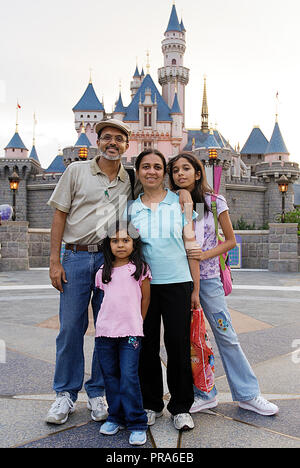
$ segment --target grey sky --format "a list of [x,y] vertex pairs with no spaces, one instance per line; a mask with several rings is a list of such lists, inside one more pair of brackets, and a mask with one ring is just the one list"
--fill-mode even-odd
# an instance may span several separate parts
[[[92,68],[93,84],[100,100],[104,97],[105,109],[110,112],[118,95],[120,79],[124,104],[128,105],[130,101],[129,85],[138,59],[138,65],[146,70],[146,50],[150,50],[151,75],[157,84],[157,69],[164,64],[160,45],[169,19],[173,1],[167,0],[133,0],[108,2],[101,0],[54,0],[50,2],[31,0],[12,0],[2,5],[0,21],[0,156],[4,155],[3,149],[14,133],[17,98],[21,106],[19,132],[29,150],[32,144],[33,112],[37,115],[36,144],[42,166],[47,167],[56,155],[58,148],[74,144],[77,138],[74,127],[72,108],[81,97],[89,81],[89,69]],[[295,0],[217,0],[212,1],[176,0],[177,16],[182,17],[187,33],[187,47],[184,63],[190,70],[190,81],[186,89],[186,124],[188,128],[200,128],[203,85],[203,74],[207,75],[209,118],[230,142],[232,146],[244,144],[254,125],[259,125],[266,137],[270,139],[275,120],[276,104],[275,95],[279,91],[279,124],[292,161],[300,162],[300,152],[298,140],[298,111],[300,104],[298,89],[300,78],[299,2]]]

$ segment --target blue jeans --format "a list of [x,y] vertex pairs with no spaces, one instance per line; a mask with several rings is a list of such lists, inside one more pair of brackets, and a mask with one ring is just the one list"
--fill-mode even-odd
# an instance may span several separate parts
[[[258,396],[260,392],[258,382],[249,363],[242,350],[236,333],[232,325],[231,317],[227,307],[226,301],[222,284],[220,278],[206,279],[200,281],[200,301],[205,315],[209,323],[215,338],[222,361],[232,395],[233,401],[245,401],[250,400]],[[194,392],[195,396],[200,396],[202,399],[207,400],[214,398],[217,393],[215,386],[210,393],[203,392],[194,386]]]
[[108,411],[109,415],[107,421],[126,426],[130,431],[146,431],[148,427],[147,424],[147,416],[143,406],[142,398],[138,373],[139,359],[141,344],[141,338],[137,337],[122,337],[118,338],[98,337],[96,340],[96,348],[104,378],[108,405]]
[[[56,365],[53,388],[57,393],[65,391],[69,392],[72,400],[76,402],[78,392],[81,390],[84,378],[84,356],[83,352],[84,336],[88,326],[88,308],[91,301],[95,323],[103,298],[103,292],[99,289],[95,287],[95,274],[103,263],[103,253],[75,252],[67,250],[64,255],[62,264],[66,273],[66,278],[68,282],[63,284],[63,292],[60,296],[60,331],[56,341]],[[85,383],[85,389],[90,399],[99,396],[103,396],[105,391],[102,373],[94,350],[91,373],[91,378]]]

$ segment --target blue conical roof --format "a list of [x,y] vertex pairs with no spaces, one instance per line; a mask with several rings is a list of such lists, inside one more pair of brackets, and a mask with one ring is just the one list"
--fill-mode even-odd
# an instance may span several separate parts
[[40,165],[40,163],[37,153],[35,146],[36,145],[33,145],[30,153],[29,158],[31,158],[38,162]]
[[157,108],[157,121],[172,121],[170,114],[171,110],[163,99],[158,90],[150,75],[147,74],[138,90],[133,99],[129,105],[126,109],[126,116],[124,117],[124,121],[139,121],[139,101],[144,102],[145,98],[145,93],[146,89],[150,89],[152,102],[156,100]]
[[285,144],[279,128],[278,122],[276,122],[275,125],[271,139],[266,149],[265,154],[282,153],[289,154],[289,153]]
[[264,154],[266,150],[268,145],[268,141],[263,133],[260,129],[259,127],[254,127],[247,140],[241,151],[241,154]]
[[117,113],[126,113],[126,108],[124,107],[121,95],[121,91],[119,94],[119,98],[116,104],[116,106],[114,112]]
[[183,23],[183,20],[181,20],[180,27],[181,27],[181,31],[187,32],[186,31],[186,30]]
[[138,68],[138,66],[136,66],[135,72],[133,76],[133,78],[138,77],[139,79],[140,76]]
[[104,107],[103,106],[99,100],[96,94],[93,86],[90,82],[87,88],[82,97],[72,110],[75,111],[104,111]]
[[177,93],[175,93],[174,98],[173,105],[171,110],[171,114],[175,113],[179,113],[181,114],[182,112],[180,108],[180,105],[179,105]]
[[16,132],[8,144],[5,148],[5,150],[8,149],[23,149],[27,150],[18,132]]
[[92,146],[91,142],[90,141],[85,133],[81,133],[75,145],[75,147],[84,147],[84,146],[88,147],[88,148]]
[[166,32],[173,31],[177,31],[181,32],[182,30],[180,25],[179,22],[175,5],[173,5],[170,17],[168,26]]
[[65,170],[66,169],[63,162],[63,156],[61,155],[57,155],[50,165],[45,171],[47,173],[63,173]]

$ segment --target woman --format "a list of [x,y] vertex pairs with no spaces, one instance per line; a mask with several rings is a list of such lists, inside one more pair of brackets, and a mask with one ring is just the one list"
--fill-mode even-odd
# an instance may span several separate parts
[[[235,237],[229,215],[226,201],[223,196],[217,195],[216,200],[218,219],[225,237],[225,242],[218,246],[215,230],[214,218],[211,209],[211,197],[214,191],[208,186],[204,169],[202,164],[192,153],[183,153],[169,160],[168,168],[171,190],[185,189],[190,192],[195,208],[197,204],[204,207],[204,218],[195,222],[196,239],[199,246],[188,251],[189,259],[196,259],[200,261],[200,302],[206,317],[214,334],[234,401],[239,401],[239,407],[265,415],[272,415],[278,413],[278,407],[264,399],[260,394],[258,382],[240,346],[226,303],[223,287],[220,279],[219,266],[219,255],[232,249],[236,244]],[[215,386],[209,394],[195,388],[195,399],[190,412],[194,413],[217,406],[216,390]]]
[[179,430],[193,429],[194,424],[189,412],[194,400],[190,355],[190,334],[191,308],[199,308],[199,262],[194,259],[187,260],[185,247],[191,247],[194,243],[192,215],[189,222],[182,212],[177,195],[164,187],[164,180],[166,172],[166,162],[164,157],[159,151],[150,149],[141,153],[136,160],[136,172],[144,191],[130,207],[130,218],[132,223],[138,230],[144,245],[143,253],[152,273],[150,306],[144,324],[144,336],[140,358],[140,379],[144,405],[148,416],[148,425],[155,424],[155,418],[161,416],[164,407],[162,371],[160,357],[160,345],[161,317],[163,320],[165,345],[168,357],[167,374],[168,387],[171,396],[167,407],[173,418],[175,428]]

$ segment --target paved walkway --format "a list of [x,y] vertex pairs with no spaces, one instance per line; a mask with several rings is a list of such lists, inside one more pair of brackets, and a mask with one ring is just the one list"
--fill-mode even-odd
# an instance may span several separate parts
[[[234,324],[244,351],[252,365],[259,380],[262,394],[280,406],[280,413],[272,417],[264,417],[238,408],[237,403],[232,401],[222,365],[215,345],[216,365],[216,381],[219,394],[219,404],[216,409],[194,415],[195,430],[179,434],[174,428],[167,411],[148,432],[147,448],[263,447],[300,447],[300,274],[276,274],[263,271],[243,271],[234,271],[234,289],[228,300]],[[44,424],[44,418],[53,399],[52,384],[55,361],[55,342],[58,326],[57,312],[59,299],[57,292],[49,285],[48,270],[32,270],[28,272],[0,273],[0,447],[77,447],[128,448],[128,431],[123,431],[112,437],[99,435],[100,424],[91,421],[89,412],[86,407],[86,396],[84,392],[80,393],[76,411],[62,427]],[[89,375],[93,341],[93,328],[91,324],[85,340],[86,379]],[[167,360],[162,346],[162,362]],[[165,386],[165,399],[168,400],[168,390]]]

